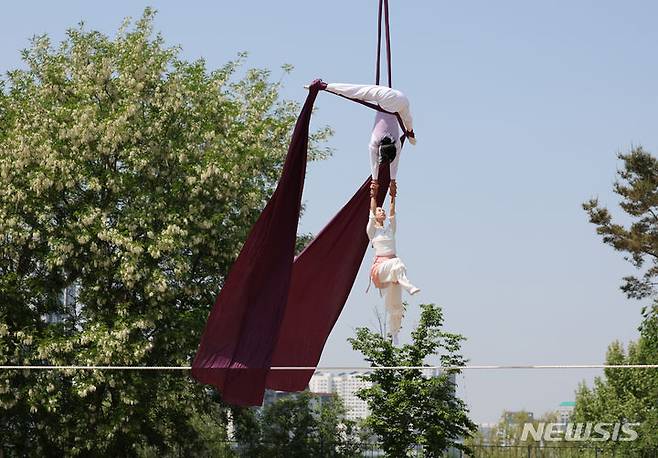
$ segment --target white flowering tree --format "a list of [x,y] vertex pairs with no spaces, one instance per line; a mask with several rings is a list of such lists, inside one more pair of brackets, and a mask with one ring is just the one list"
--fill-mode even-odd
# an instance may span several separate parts
[[[133,26],[128,20],[114,38],[80,27],[68,31],[66,39],[55,48],[46,36],[37,37],[23,54],[25,68],[8,72],[0,91],[0,365],[53,364],[151,366],[189,365],[196,349],[208,312],[249,230],[272,191],[281,168],[299,105],[279,99],[279,83],[272,83],[266,70],[241,70],[242,57],[210,72],[203,61],[185,62],[177,49],[164,46],[162,36],[152,34],[153,12],[149,8]],[[109,371],[30,371],[0,370],[0,446],[7,454],[24,450],[37,455],[129,456],[145,450],[190,454],[213,448],[204,437],[222,438],[204,431],[215,420],[209,391],[195,382],[184,372]],[[331,132],[326,128],[312,134],[311,158],[318,158],[329,152],[318,144]],[[64,287],[77,287],[77,307],[60,300]]]

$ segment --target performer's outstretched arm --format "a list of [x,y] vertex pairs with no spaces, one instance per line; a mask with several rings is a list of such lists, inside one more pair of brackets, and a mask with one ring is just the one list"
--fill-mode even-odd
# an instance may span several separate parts
[[369,217],[366,229],[366,233],[371,241],[375,234],[375,217],[377,206],[376,196],[378,191],[379,185],[376,179],[372,179],[370,186],[370,204]]
[[378,181],[374,179],[371,181],[370,188],[370,210],[374,215],[378,206],[376,199],[377,194],[379,187]]

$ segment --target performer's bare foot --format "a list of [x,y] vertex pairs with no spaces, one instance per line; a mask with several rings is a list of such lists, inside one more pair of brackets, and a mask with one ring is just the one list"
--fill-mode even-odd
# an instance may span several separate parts
[[414,287],[410,289],[409,292],[410,295],[414,295],[419,292],[420,292],[420,288],[416,287]]

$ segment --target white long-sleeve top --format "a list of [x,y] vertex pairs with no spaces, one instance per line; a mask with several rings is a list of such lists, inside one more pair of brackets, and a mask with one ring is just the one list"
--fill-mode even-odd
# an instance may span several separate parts
[[395,216],[390,216],[388,226],[382,228],[377,226],[375,215],[371,210],[369,216],[369,220],[367,224],[366,231],[369,239],[374,247],[376,256],[387,256],[396,254],[396,244],[395,240],[396,226],[396,221]]
[[402,149],[402,144],[400,140],[399,129],[399,125],[395,115],[381,112],[377,112],[368,148],[369,148],[371,168],[371,174],[374,180],[378,178],[379,164],[379,149],[381,141],[384,137],[388,137],[393,140],[396,148],[396,158],[389,164],[390,178],[396,180]]

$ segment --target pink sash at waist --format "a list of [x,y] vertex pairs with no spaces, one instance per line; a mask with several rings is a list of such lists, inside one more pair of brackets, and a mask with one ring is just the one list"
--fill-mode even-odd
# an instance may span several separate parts
[[382,284],[379,279],[378,274],[378,268],[381,263],[387,260],[392,259],[398,257],[395,255],[386,255],[384,256],[377,256],[374,258],[372,266],[370,272],[370,278],[377,288],[382,288]]

